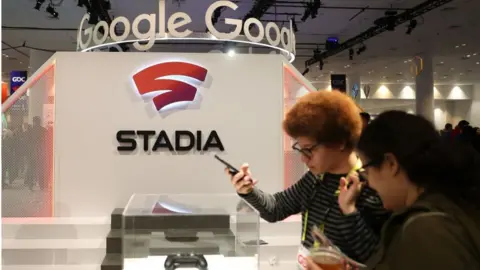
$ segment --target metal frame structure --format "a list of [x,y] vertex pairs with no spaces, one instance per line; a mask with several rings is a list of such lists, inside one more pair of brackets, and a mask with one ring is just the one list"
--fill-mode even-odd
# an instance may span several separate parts
[[[387,28],[392,25],[384,24],[379,26],[374,26],[365,31],[358,35],[340,44],[337,48],[319,53],[314,54],[314,56],[305,62],[306,67],[310,66],[327,58],[335,55],[353,47],[354,46],[361,43],[386,31],[388,31]],[[441,6],[453,1],[454,0],[428,0],[402,13],[395,16],[394,26],[396,27],[404,23],[422,15]]]

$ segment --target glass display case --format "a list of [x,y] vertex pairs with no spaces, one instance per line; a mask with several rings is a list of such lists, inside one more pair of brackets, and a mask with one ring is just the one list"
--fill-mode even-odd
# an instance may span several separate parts
[[[250,205],[237,197],[229,195],[193,195],[133,194],[130,199],[122,214],[122,239],[123,269],[169,269],[167,260],[174,260],[178,267],[189,267],[179,264],[186,263],[201,263],[194,261],[203,258],[208,264],[208,270],[240,269],[245,270],[258,269],[259,237],[259,215]],[[203,269],[198,265],[192,265],[193,268]]]

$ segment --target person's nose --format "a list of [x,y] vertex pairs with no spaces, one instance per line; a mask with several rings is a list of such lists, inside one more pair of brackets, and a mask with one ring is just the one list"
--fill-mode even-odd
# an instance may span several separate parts
[[308,158],[305,154],[301,154],[301,161],[305,164],[307,165],[309,160],[310,160],[309,157]]

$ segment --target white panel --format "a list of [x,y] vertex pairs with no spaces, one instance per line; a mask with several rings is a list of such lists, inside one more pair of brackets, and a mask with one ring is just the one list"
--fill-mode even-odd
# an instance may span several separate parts
[[[194,153],[179,156],[168,153],[146,154],[142,151],[134,154],[120,155],[117,151],[116,132],[122,129],[166,130],[170,134],[176,130],[205,131],[216,130],[225,146],[225,159],[238,166],[244,161],[248,161],[261,188],[267,191],[276,191],[281,189],[283,181],[283,160],[281,122],[283,118],[283,82],[282,77],[283,57],[278,55],[244,55],[232,58],[221,54],[177,54],[173,58],[171,54],[135,53],[59,53],[57,58],[56,77],[55,169],[55,199],[57,216],[106,216],[116,207],[123,207],[132,193],[210,193],[214,194],[233,193],[233,189],[223,171],[223,166],[213,159],[213,153],[204,154]],[[144,101],[135,91],[131,78],[136,71],[149,65],[172,60],[178,60],[196,63],[208,69],[211,80],[205,88],[200,89],[203,98],[198,109],[181,110],[162,118],[157,112],[151,112],[152,104]]]

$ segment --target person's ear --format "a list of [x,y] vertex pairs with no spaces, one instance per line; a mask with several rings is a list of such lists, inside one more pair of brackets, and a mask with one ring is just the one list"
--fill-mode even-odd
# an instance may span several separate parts
[[391,153],[386,153],[384,156],[384,165],[388,172],[391,176],[394,176],[398,174],[400,170],[400,166],[397,158]]

